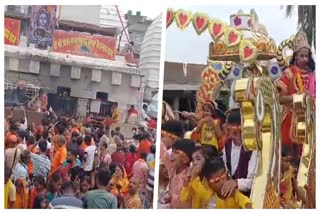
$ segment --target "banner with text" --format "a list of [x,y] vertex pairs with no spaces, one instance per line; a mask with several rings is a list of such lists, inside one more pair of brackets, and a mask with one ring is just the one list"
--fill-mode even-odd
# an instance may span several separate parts
[[13,19],[7,18],[5,18],[5,27],[4,40],[5,44],[9,45],[13,45],[17,46],[19,45],[20,33],[20,24],[21,24],[20,20]]
[[75,32],[69,32],[61,30],[55,30],[54,33],[53,51],[55,52],[71,54],[90,57],[107,59],[114,60],[115,58],[116,39],[112,37],[97,35],[92,35],[87,33]]

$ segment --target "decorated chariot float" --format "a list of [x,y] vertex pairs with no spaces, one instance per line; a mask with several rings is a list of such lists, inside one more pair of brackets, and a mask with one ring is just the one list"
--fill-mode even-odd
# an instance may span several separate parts
[[[199,36],[207,30],[210,34],[213,40],[209,45],[209,54],[206,68],[201,72],[201,82],[197,94],[197,112],[201,111],[203,103],[215,100],[221,88],[226,85],[230,90],[231,95],[229,104],[229,108],[240,108],[241,116],[242,141],[244,148],[248,151],[259,150],[256,171],[250,195],[254,208],[282,208],[280,194],[281,172],[281,149],[282,145],[281,130],[283,108],[279,101],[279,94],[275,82],[288,66],[293,53],[290,49],[301,42],[305,42],[305,36],[302,32],[284,41],[277,47],[275,41],[269,36],[265,26],[261,24],[255,11],[251,10],[250,14],[246,14],[240,11],[236,14],[230,16],[230,25],[218,19],[213,19],[202,13],[193,13],[183,10],[176,10],[168,9],[166,23],[167,28],[175,23],[182,31],[192,24],[196,32]],[[298,187],[301,191],[305,191],[306,184],[315,190],[315,100],[307,93],[302,91],[293,95],[293,121],[294,125],[290,134],[295,138],[297,143],[303,145],[301,158],[297,174]],[[168,104],[164,102],[163,121],[170,110]],[[308,207],[308,205],[300,202],[297,207]],[[308,194],[304,193],[307,199]]]

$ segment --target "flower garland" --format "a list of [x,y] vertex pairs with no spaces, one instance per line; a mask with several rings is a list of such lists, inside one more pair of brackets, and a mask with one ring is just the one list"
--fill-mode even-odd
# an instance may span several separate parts
[[161,137],[167,137],[171,139],[173,141],[175,141],[181,138],[173,134],[163,130],[161,132]]
[[293,66],[292,69],[296,75],[296,81],[298,89],[298,93],[300,94],[304,92],[305,92],[305,90],[302,80],[301,73],[300,69],[299,69],[295,66]]
[[297,84],[299,93],[303,93],[305,91],[304,88],[302,81],[301,74],[300,72],[297,72],[297,77],[296,75],[297,80]]

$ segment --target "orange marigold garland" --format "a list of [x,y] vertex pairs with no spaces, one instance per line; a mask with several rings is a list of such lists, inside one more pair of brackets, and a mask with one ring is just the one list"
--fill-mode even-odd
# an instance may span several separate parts
[[301,74],[300,72],[297,72],[296,79],[297,77],[297,84],[299,93],[303,93],[305,91],[304,88],[302,81]]

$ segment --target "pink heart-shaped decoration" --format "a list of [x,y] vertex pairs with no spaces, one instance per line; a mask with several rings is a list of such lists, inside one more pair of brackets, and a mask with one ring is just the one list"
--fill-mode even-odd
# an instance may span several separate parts
[[166,23],[168,24],[170,21],[172,17],[172,15],[168,10],[167,12]]
[[232,44],[237,41],[238,37],[238,35],[232,31],[229,33],[229,35],[228,39],[230,44]]
[[192,15],[193,19],[192,17],[192,23],[194,27],[194,28],[198,35],[200,35],[207,29],[208,23],[208,16],[205,14],[200,13],[196,13]]
[[187,23],[188,19],[188,16],[185,14],[181,13],[179,16],[179,21],[181,25],[182,26],[183,26]]
[[244,48],[244,58],[249,58],[253,53],[253,52],[252,48],[251,48],[247,46]]
[[213,27],[213,32],[215,36],[219,34],[220,33],[222,29],[222,25],[220,24],[214,24]]
[[204,27],[205,21],[203,17],[197,17],[196,19],[196,23],[199,30],[200,28],[200,30]]
[[174,19],[174,11],[172,9],[168,9],[167,12],[166,20],[166,24],[167,28],[170,26]]

